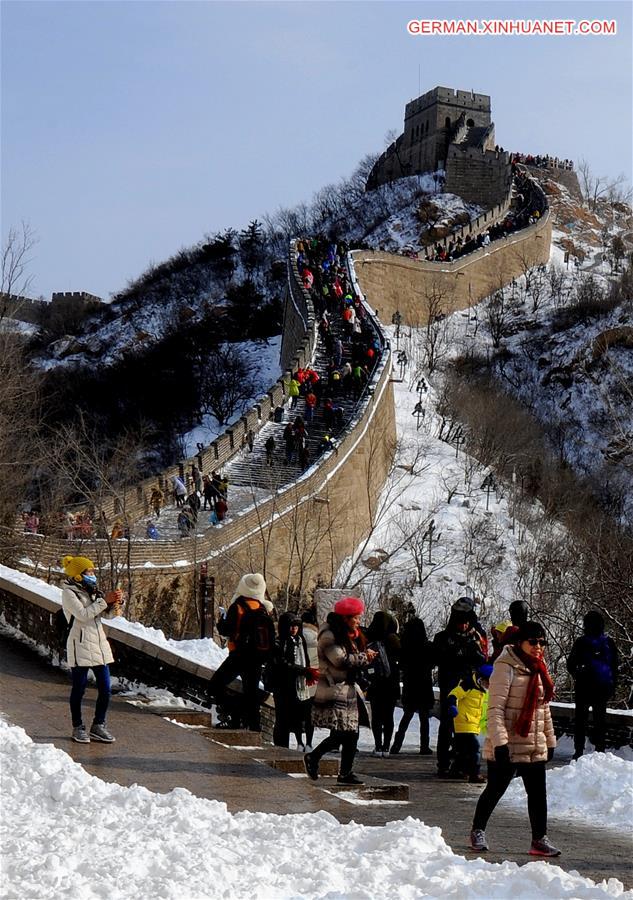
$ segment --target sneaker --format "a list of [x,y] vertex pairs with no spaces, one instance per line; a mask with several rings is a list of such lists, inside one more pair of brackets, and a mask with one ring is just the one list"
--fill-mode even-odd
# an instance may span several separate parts
[[529,852],[530,855],[545,857],[556,857],[561,855],[561,851],[554,846],[545,834],[541,839],[533,839]]
[[401,748],[401,744],[394,743],[391,748],[390,753],[391,756],[399,754]]
[[429,747],[421,747],[419,751],[420,756],[421,755],[427,755],[425,756],[433,755],[433,750]]
[[310,753],[313,751],[313,748],[311,744],[306,744],[304,750],[305,748],[305,752],[309,754]]
[[107,743],[111,743],[115,741],[114,737],[106,728],[104,724],[93,723],[90,730],[90,738]]
[[389,750],[384,750],[381,752],[381,756],[384,758],[388,758],[390,755]]
[[374,757],[381,757],[382,755],[382,750],[377,748],[375,748],[372,752],[371,756],[372,755]]
[[306,748],[304,744],[299,742],[298,741],[296,748],[298,752],[304,753],[306,752]]
[[352,772],[351,772],[346,775],[339,774],[337,778],[337,784],[354,785],[361,785],[365,783],[360,779]]
[[319,765],[318,760],[314,760],[310,753],[306,753],[303,758],[304,764],[305,769],[308,776],[311,780],[316,781],[319,776]]
[[90,743],[90,737],[87,732],[84,725],[73,727],[72,736],[72,740],[79,743]]
[[480,774],[475,775],[471,775],[468,779],[468,783],[473,784],[484,784],[487,782],[487,778]]
[[486,839],[485,831],[481,829],[472,829],[470,836],[470,841],[471,849],[476,852],[481,852],[488,851],[489,848]]

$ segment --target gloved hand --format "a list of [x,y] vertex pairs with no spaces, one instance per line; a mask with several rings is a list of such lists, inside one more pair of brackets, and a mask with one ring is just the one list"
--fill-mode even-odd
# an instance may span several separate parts
[[458,709],[457,705],[453,705],[451,703],[448,707],[448,714],[454,718],[457,717],[458,713]]
[[553,759],[555,751],[555,747],[549,747],[547,751],[547,762],[549,762]]
[[509,747],[506,743],[506,745],[501,745],[494,748],[495,761],[498,765],[503,766],[509,766],[511,763]]

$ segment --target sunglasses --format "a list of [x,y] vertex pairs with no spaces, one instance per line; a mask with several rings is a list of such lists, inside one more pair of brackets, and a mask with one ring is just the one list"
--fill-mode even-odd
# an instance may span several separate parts
[[546,639],[527,639],[527,641],[531,646],[535,647],[537,646],[546,647],[548,643]]

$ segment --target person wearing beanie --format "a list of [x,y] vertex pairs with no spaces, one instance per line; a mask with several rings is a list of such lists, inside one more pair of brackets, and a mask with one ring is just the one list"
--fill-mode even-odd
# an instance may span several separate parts
[[319,774],[319,761],[324,754],[341,748],[341,759],[338,780],[341,784],[363,784],[353,771],[359,732],[359,698],[362,703],[362,695],[356,683],[359,670],[368,666],[377,657],[377,652],[369,649],[364,649],[364,639],[360,630],[360,622],[365,603],[358,598],[349,597],[338,600],[319,633],[318,640],[319,675],[312,713],[314,727],[330,728],[330,734],[315,749],[304,755],[304,765],[309,778],[317,781]]
[[378,652],[376,659],[367,669],[369,684],[367,695],[371,709],[371,725],[375,743],[374,755],[387,757],[394,728],[394,714],[396,703],[400,696],[400,683],[398,663],[400,652],[400,640],[398,636],[398,623],[394,616],[387,611],[377,610],[365,634],[368,647]]
[[469,597],[460,598],[453,604],[447,626],[434,637],[432,648],[433,665],[437,666],[440,695],[440,720],[437,743],[437,759],[438,777],[449,777],[454,730],[452,713],[448,703],[448,694],[463,677],[467,677],[473,669],[477,669],[486,661],[487,643],[482,637],[482,630],[477,620],[474,601]]
[[[69,628],[66,644],[67,661],[71,671],[72,686],[70,697],[70,706],[72,722],[72,739],[79,743],[90,743],[91,739],[112,744],[115,739],[106,727],[106,715],[111,694],[109,666],[114,659],[100,619],[118,615],[122,596],[121,590],[113,590],[104,595],[98,589],[94,562],[85,556],[66,556],[61,560],[66,579],[62,587],[62,610]],[[93,722],[89,734],[84,725],[82,714],[82,701],[87,685],[89,668],[93,671],[96,680],[98,692]]]
[[580,758],[584,752],[589,712],[590,707],[593,713],[593,743],[597,752],[604,752],[606,745],[606,712],[607,702],[615,693],[618,669],[618,653],[614,641],[604,633],[604,618],[598,611],[590,611],[584,616],[583,625],[584,634],[576,640],[567,661],[567,667],[575,682],[574,760]]
[[505,648],[495,663],[489,684],[488,731],[483,750],[487,763],[487,784],[478,801],[471,829],[471,848],[479,853],[488,849],[485,830],[489,818],[515,775],[521,777],[526,791],[532,835],[530,855],[542,857],[555,857],[561,853],[547,838],[547,801],[545,765],[553,757],[556,741],[549,704],[553,696],[554,686],[544,659],[546,643],[544,628],[538,622],[528,621],[521,626],[513,644]]
[[[218,706],[218,714],[230,727],[239,728],[244,720],[248,730],[261,732],[259,693],[259,684],[262,674],[262,668],[271,658],[274,650],[275,636],[273,621],[265,605],[273,603],[266,597],[266,583],[261,573],[248,573],[241,578],[233,595],[227,614],[219,619],[217,626],[218,632],[227,639],[229,654],[211,678],[208,689],[208,700]],[[235,702],[228,692],[228,686],[238,675],[242,681],[242,709],[237,711]]]
[[481,723],[485,719],[488,700],[488,683],[493,669],[492,665],[485,663],[461,680],[449,693],[448,702],[451,714],[454,720],[455,744],[456,755],[452,771],[459,778],[466,776],[470,784],[483,784],[486,779],[480,775],[480,758],[479,737],[481,730]]

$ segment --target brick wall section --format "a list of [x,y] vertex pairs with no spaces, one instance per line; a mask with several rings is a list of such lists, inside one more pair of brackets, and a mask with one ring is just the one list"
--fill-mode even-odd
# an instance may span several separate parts
[[382,321],[391,321],[391,316],[398,310],[407,324],[418,325],[426,321],[423,298],[425,291],[440,290],[446,298],[446,312],[467,307],[480,301],[496,289],[522,274],[524,258],[532,265],[546,264],[549,260],[552,226],[549,209],[537,223],[452,262],[429,262],[422,260],[414,260],[380,251],[353,251],[356,273],[362,289],[371,305],[376,308]]
[[512,177],[509,154],[475,148],[464,149],[459,145],[452,144],[449,149],[446,165],[446,175],[445,190],[458,195],[466,201],[489,207],[502,202],[511,186]]

